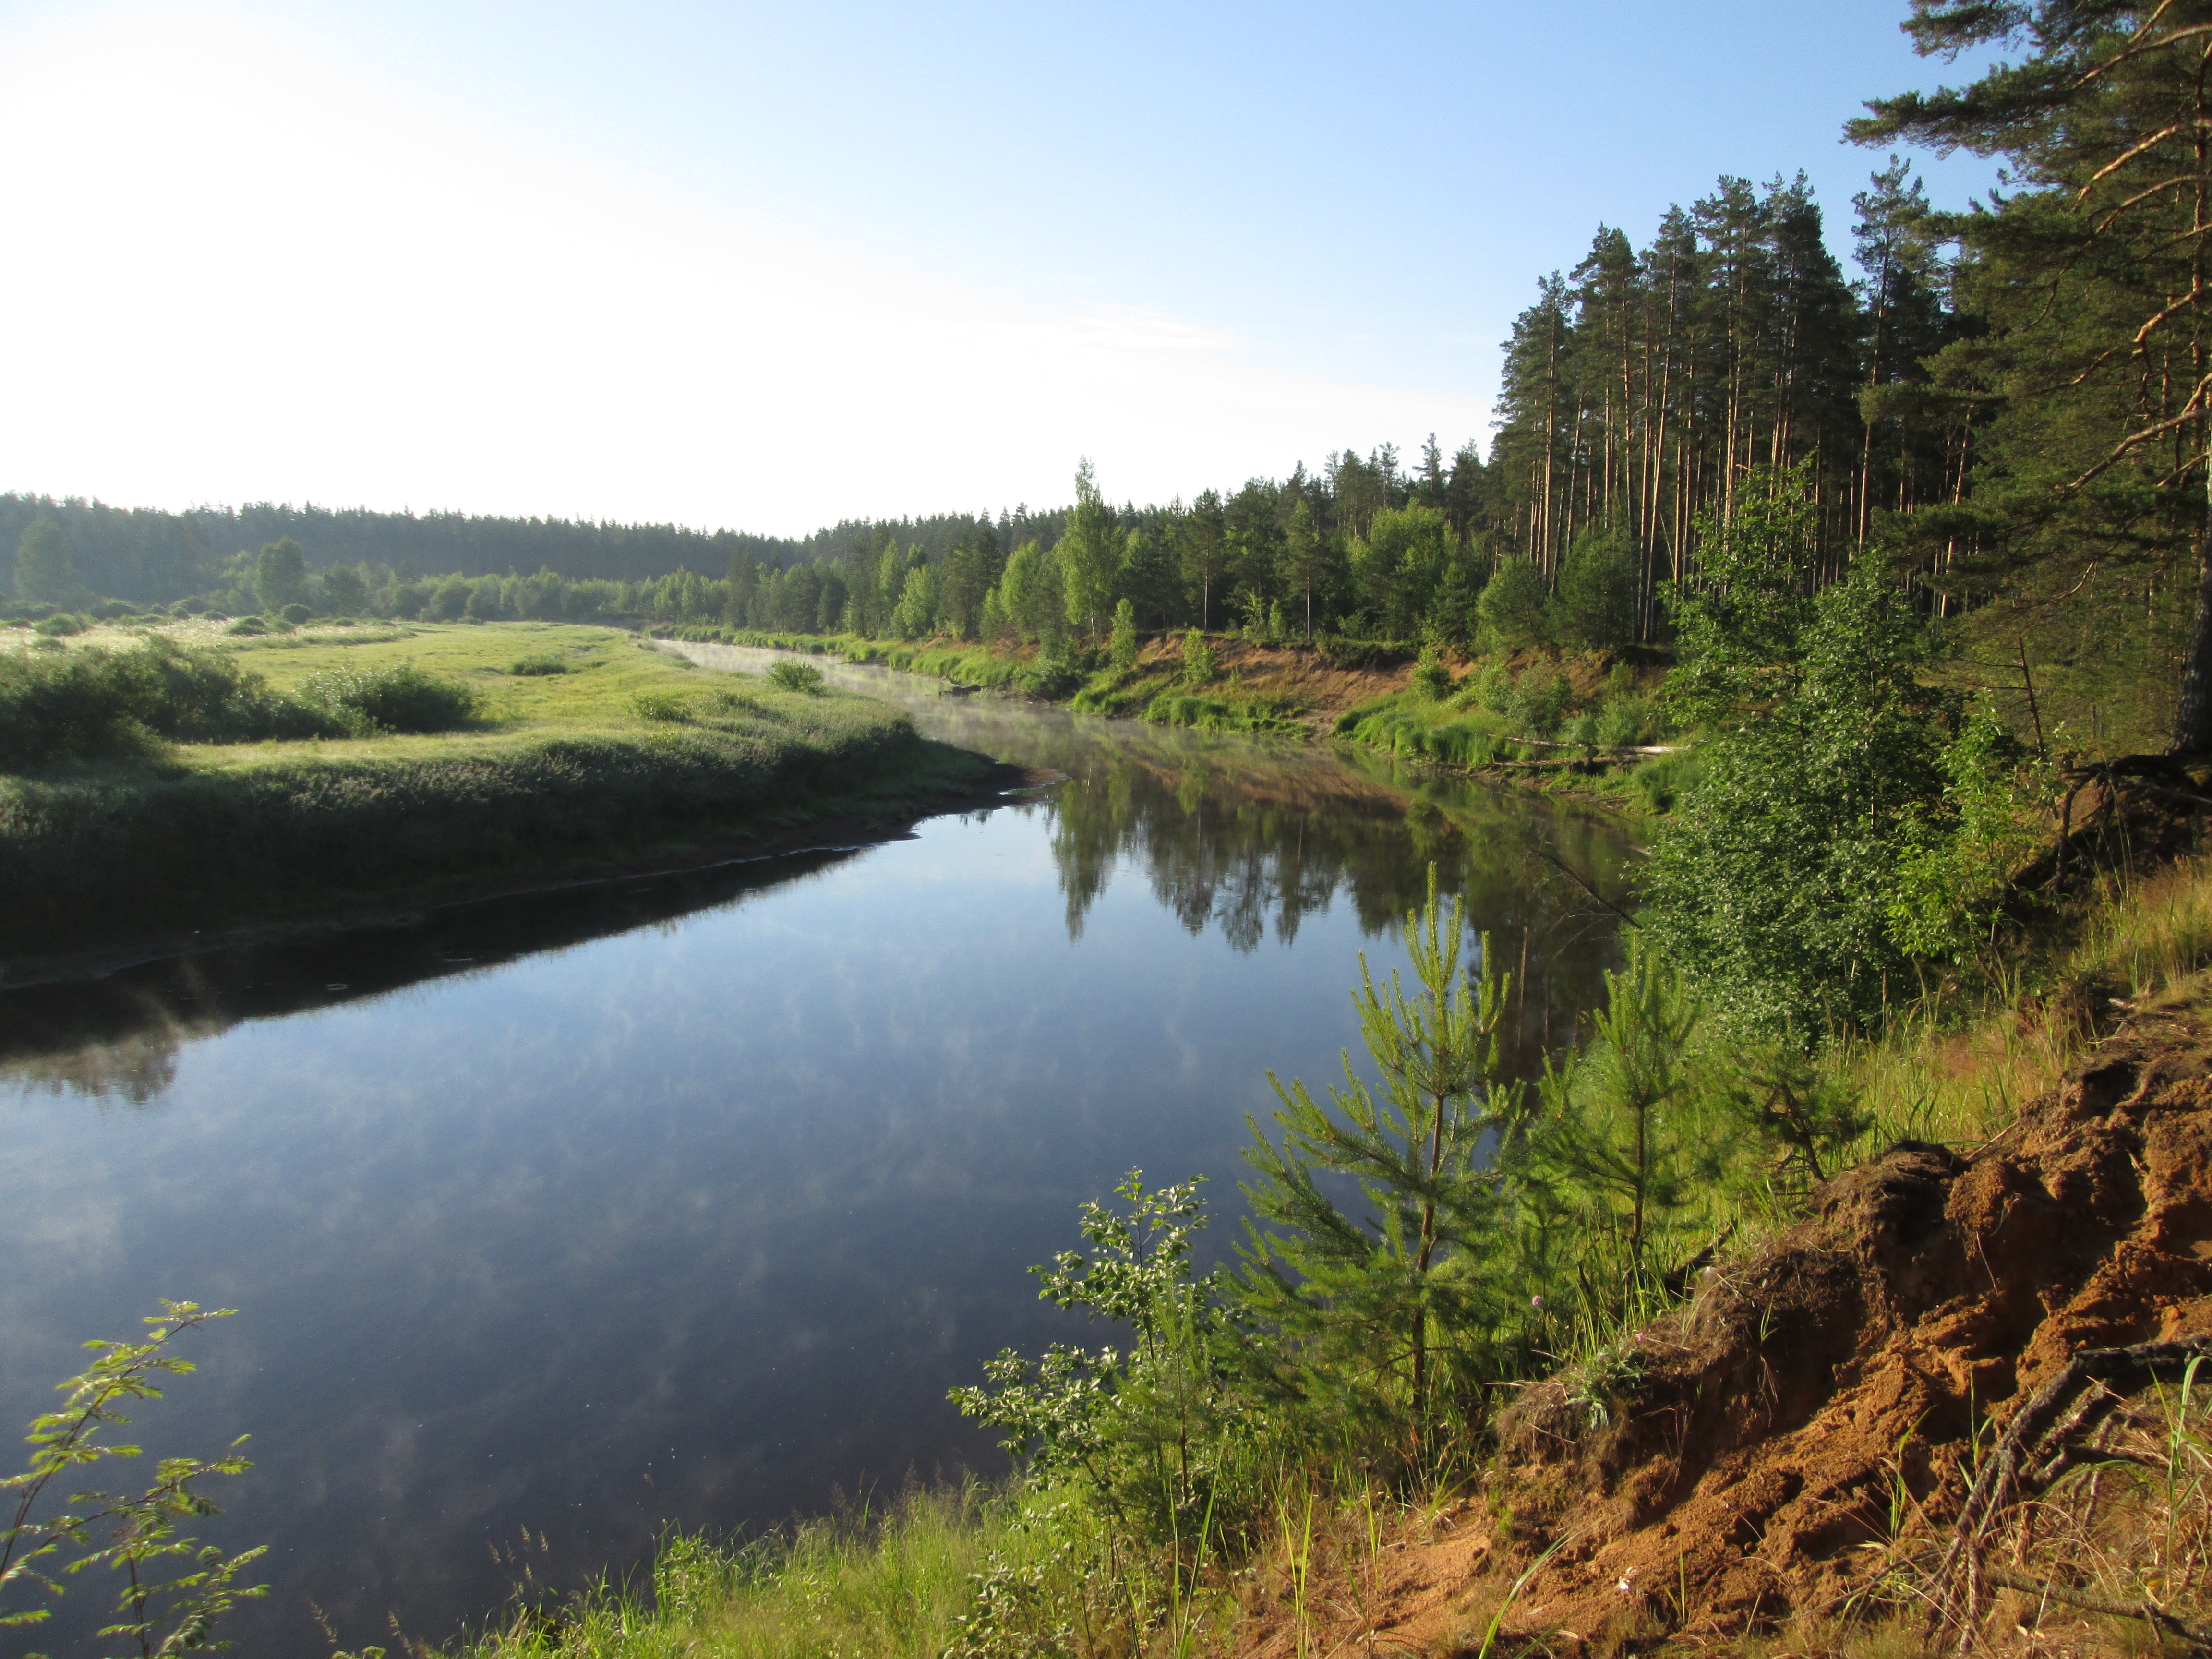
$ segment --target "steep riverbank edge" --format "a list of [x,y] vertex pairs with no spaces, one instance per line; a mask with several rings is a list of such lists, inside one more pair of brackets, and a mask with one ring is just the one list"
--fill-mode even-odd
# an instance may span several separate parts
[[[348,838],[388,830],[404,843],[382,879],[332,879],[309,894],[283,886],[257,894],[237,878],[267,841],[254,836],[217,854],[212,836],[187,835],[157,860],[76,860],[77,876],[15,914],[0,933],[0,988],[104,975],[127,966],[226,945],[345,931],[457,904],[679,872],[823,848],[891,839],[930,817],[989,808],[1059,778],[920,738],[900,715],[885,741],[776,769],[781,775],[730,775],[736,769],[646,764],[630,771],[635,799],[596,800],[597,823],[577,823],[576,802],[552,788],[532,799],[529,776],[494,780],[514,786],[473,836],[466,821],[482,795],[451,785],[483,784],[485,769],[428,780],[429,789],[387,804],[382,825],[345,824]],[[205,777],[118,776],[110,770],[89,813],[61,830],[87,830],[94,839],[142,843],[161,827],[124,823],[142,790],[190,789]],[[224,864],[224,879],[200,898],[157,890],[172,863],[189,864],[196,850]],[[619,763],[624,744],[599,739],[538,747]],[[0,866],[42,861],[17,838],[0,836]],[[533,844],[512,820],[536,811],[548,831]],[[227,814],[217,807],[198,827],[219,830]],[[433,822],[407,811],[428,794]],[[73,904],[93,907],[80,921],[68,915]],[[239,809],[236,817],[256,817],[251,799]],[[691,798],[671,803],[668,785]],[[605,768],[587,781],[605,784]]]

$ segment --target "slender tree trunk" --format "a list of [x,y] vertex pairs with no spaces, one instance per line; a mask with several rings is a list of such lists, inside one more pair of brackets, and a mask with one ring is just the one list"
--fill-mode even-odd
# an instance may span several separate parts
[[[1416,1435],[1420,1435],[1426,1382],[1425,1300],[1417,1298],[1412,1339],[1412,1374],[1413,1413]],[[1418,1282],[1425,1288],[1436,1244],[1435,1204],[1432,1197],[1424,1200],[1417,1269]],[[1440,1095],[1434,1097],[1429,1173],[1432,1185],[1440,1170],[1442,1152],[1441,1133],[1445,1097]]]
[[2198,584],[2190,643],[2172,733],[2171,753],[2212,753],[2212,458],[2209,458],[2206,471],[2206,524],[2199,556]]

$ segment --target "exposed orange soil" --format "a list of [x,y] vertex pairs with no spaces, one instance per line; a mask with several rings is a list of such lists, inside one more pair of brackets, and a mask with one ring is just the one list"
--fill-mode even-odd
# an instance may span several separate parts
[[1896,1509],[1935,1534],[1956,1514],[1973,1417],[1989,1412],[1997,1424],[2081,1349],[2212,1334],[2212,1027],[2194,1006],[2140,1014],[1994,1141],[1970,1156],[1911,1142],[1828,1183],[1808,1218],[1759,1252],[1709,1272],[1689,1304],[1633,1338],[1642,1376],[1598,1425],[1566,1376],[1531,1387],[1501,1423],[1501,1452],[1478,1498],[1399,1534],[1370,1562],[1362,1550],[1308,1597],[1304,1644],[1281,1598],[1249,1594],[1233,1643],[1239,1655],[1474,1652],[1514,1581],[1553,1542],[1567,1540],[1504,1609],[1497,1651],[1604,1652],[1655,1644],[1718,1644],[1797,1619],[1834,1616],[1869,1583]]

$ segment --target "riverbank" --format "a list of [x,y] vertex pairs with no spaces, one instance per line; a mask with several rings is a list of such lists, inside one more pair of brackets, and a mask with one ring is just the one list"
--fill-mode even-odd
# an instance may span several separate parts
[[820,838],[860,839],[927,814],[986,802],[1025,781],[975,755],[921,739],[898,710],[854,695],[708,677],[623,633],[592,628],[499,624],[387,630],[360,643],[311,638],[284,648],[177,629],[200,650],[248,650],[270,692],[287,695],[337,664],[356,670],[404,662],[468,690],[480,712],[462,730],[329,740],[164,744],[138,757],[75,761],[0,777],[0,880],[12,897],[0,934],[0,984],[84,971],[258,930],[352,923],[369,915],[528,887],[756,856]]
[[1632,817],[1662,816],[1689,779],[1694,763],[1686,748],[1673,741],[1656,696],[1663,668],[1594,653],[1563,656],[1540,650],[1418,665],[1412,647],[1356,641],[1272,645],[1235,635],[1206,636],[1202,660],[1194,665],[1183,635],[1143,641],[1129,670],[1097,665],[1094,653],[1055,659],[1036,647],[987,646],[945,640],[906,642],[866,640],[850,635],[735,635],[717,629],[656,629],[671,644],[726,642],[821,654],[943,679],[954,696],[986,691],[1027,696],[1087,712],[1196,729],[1354,743],[1452,772],[1540,790]]

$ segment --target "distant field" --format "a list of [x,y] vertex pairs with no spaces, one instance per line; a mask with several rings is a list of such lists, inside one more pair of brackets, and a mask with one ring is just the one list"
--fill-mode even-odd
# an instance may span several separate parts
[[[888,815],[976,779],[986,763],[918,738],[903,713],[860,696],[781,690],[746,676],[711,673],[615,630],[576,625],[511,623],[315,630],[255,640],[189,624],[160,630],[182,643],[235,651],[277,691],[292,691],[317,672],[404,663],[465,684],[480,695],[480,712],[466,729],[433,735],[171,745],[152,760],[76,763],[0,778],[0,887],[12,896],[0,930],[0,971],[21,971],[23,958],[88,948],[119,939],[289,917],[752,842],[830,816]],[[68,648],[132,647],[132,634],[104,629],[70,639]]]

